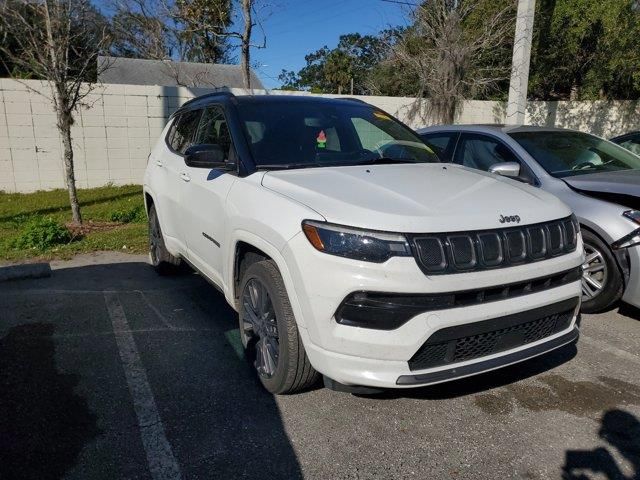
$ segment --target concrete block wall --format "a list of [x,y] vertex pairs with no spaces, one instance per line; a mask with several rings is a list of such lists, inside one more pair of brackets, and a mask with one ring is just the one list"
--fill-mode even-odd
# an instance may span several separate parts
[[[87,106],[76,113],[76,122],[72,130],[77,187],[84,188],[113,184],[141,183],[149,152],[159,136],[170,114],[187,100],[213,90],[173,87],[105,84],[95,87],[85,99]],[[0,191],[15,192],[27,192],[65,187],[62,150],[47,83],[33,80],[21,82],[0,78]],[[640,127],[640,102],[530,102],[527,114],[527,123],[571,127],[605,136],[610,136]],[[427,102],[405,97],[361,96],[360,98],[396,116],[409,125],[416,128],[435,123],[430,116]],[[457,119],[458,123],[498,123],[504,121],[506,107],[502,102],[468,101],[463,104]],[[231,89],[234,94],[267,93],[297,95],[311,95],[304,92],[248,91],[241,89]],[[330,98],[337,95],[322,95]]]

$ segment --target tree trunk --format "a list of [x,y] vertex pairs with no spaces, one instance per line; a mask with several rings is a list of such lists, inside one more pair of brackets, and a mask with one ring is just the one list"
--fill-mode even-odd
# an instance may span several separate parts
[[445,124],[454,124],[455,118],[457,107],[456,102],[452,100],[446,100],[442,113],[442,122]]
[[72,214],[72,222],[78,225],[82,225],[82,218],[76,188],[74,166],[74,159],[71,135],[71,127],[73,122],[71,114],[60,109],[57,113],[58,119],[58,127],[62,140],[64,152],[64,158],[65,176],[69,197]]
[[244,29],[242,37],[241,54],[241,66],[245,88],[251,89],[250,53],[251,33],[253,24],[252,23],[251,8],[252,4],[252,0],[242,0],[242,6],[244,22]]

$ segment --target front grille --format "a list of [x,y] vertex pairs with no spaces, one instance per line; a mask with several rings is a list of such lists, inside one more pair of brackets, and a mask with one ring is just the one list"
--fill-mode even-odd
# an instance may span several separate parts
[[441,329],[433,334],[408,362],[410,370],[414,371],[466,361],[497,353],[541,340],[568,328],[574,315],[578,300],[571,299],[550,306],[495,319]]
[[561,220],[526,226],[519,226],[493,230],[455,233],[442,233],[410,236],[418,265],[425,273],[430,275],[471,271],[505,267],[538,261],[575,251],[577,244],[578,225],[570,217]]

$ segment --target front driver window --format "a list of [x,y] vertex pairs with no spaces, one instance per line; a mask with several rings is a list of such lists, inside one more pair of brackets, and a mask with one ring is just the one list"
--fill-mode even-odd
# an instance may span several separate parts
[[203,113],[194,140],[194,144],[198,145],[205,144],[214,144],[220,146],[228,159],[229,153],[232,143],[230,134],[224,114],[224,110],[221,106],[215,105],[206,108]]
[[421,137],[426,144],[444,161],[451,161],[450,155],[453,148],[452,141],[457,138],[458,133],[453,132],[445,133],[437,132],[439,133],[422,134]]
[[174,121],[175,128],[172,127],[173,132],[171,134],[170,144],[173,150],[178,153],[183,154],[190,145],[192,145],[192,140],[194,135],[194,131],[197,125],[198,120],[202,112],[201,110],[197,110],[193,111],[187,111]]
[[632,138],[631,138],[620,143],[619,145],[625,148],[635,154],[640,156],[640,134],[638,137]]
[[479,169],[484,171],[488,171],[490,167],[497,163],[510,162],[514,162],[519,163],[518,160],[508,147],[498,140],[482,135],[463,135],[455,155],[455,162],[471,168]]

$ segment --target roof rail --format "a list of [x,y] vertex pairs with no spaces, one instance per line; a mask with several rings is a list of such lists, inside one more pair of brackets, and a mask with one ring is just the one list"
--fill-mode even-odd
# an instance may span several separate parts
[[342,98],[338,97],[334,97],[335,99],[339,99],[356,102],[360,103],[367,104],[367,102],[363,100],[358,98],[348,97]]
[[235,97],[234,93],[224,90],[226,91],[222,91],[214,92],[199,96],[189,100],[180,106],[179,109],[181,109],[195,102],[211,97],[217,97],[221,96],[230,97]]

